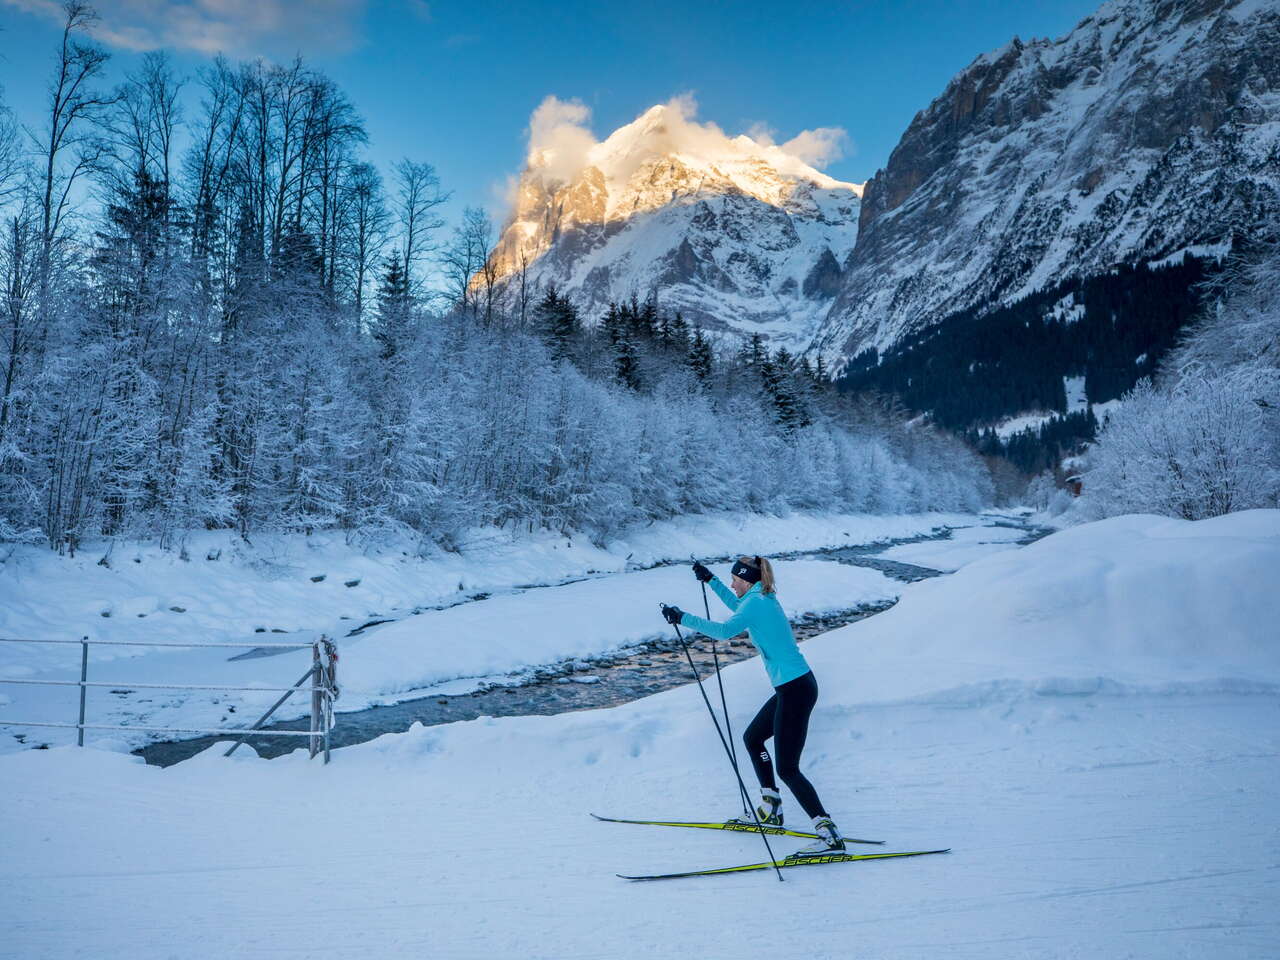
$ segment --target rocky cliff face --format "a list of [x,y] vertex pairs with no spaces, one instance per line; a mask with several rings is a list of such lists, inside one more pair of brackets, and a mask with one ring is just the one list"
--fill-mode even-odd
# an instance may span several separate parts
[[843,262],[854,248],[861,187],[832,179],[779,150],[743,137],[697,145],[672,143],[667,131],[669,107],[657,106],[592,148],[585,164],[568,181],[555,179],[535,156],[520,179],[513,213],[494,254],[501,275],[509,279],[524,267],[529,282],[551,284],[571,295],[588,318],[599,317],[610,301],[658,293],[663,306],[710,330],[746,336],[759,331],[774,345],[802,350],[809,345],[839,288]]
[[1008,303],[1063,278],[1097,276],[1125,263],[1155,262],[1182,252],[1224,249],[1235,235],[1249,233],[1280,212],[1280,4],[1275,0],[1115,0],[1058,40],[1015,41],[974,61],[912,122],[886,166],[865,186],[856,249],[842,264],[838,293],[814,347],[836,363],[871,346],[884,350],[906,335],[955,311],[987,303]]

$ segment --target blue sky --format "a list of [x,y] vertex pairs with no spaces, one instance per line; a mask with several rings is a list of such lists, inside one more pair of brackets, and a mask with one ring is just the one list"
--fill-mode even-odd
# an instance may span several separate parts
[[[298,51],[338,82],[364,116],[371,140],[369,154],[385,174],[402,155],[435,163],[445,187],[455,191],[454,216],[467,204],[482,204],[499,215],[503,183],[522,166],[530,114],[546,96],[580,100],[592,111],[590,126],[600,138],[652,105],[691,92],[699,104],[698,117],[735,134],[763,125],[781,142],[810,127],[842,127],[849,135],[843,156],[825,167],[836,178],[862,182],[883,165],[907,124],[972,58],[1014,37],[1060,36],[1097,7],[1098,0],[912,0],[892,2],[701,2],[516,3],[380,0],[99,0],[100,40],[113,52],[112,79],[137,64],[141,51],[161,46],[173,53],[177,68],[189,73],[220,49],[232,57],[283,59]],[[0,0],[0,80],[7,102],[23,121],[37,121],[58,33],[55,0]]]

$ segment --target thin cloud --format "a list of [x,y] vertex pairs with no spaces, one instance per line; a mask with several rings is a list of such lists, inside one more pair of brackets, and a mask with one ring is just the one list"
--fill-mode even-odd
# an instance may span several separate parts
[[[191,50],[206,54],[224,53],[245,56],[263,55],[274,52],[345,51],[360,43],[359,22],[368,0],[98,0],[94,5],[99,17],[89,28],[91,35],[102,43],[132,51],[145,51],[163,48]],[[66,17],[62,6],[57,0],[0,0],[9,6],[60,22]]]
[[853,152],[850,138],[844,128],[832,127],[822,127],[803,131],[779,146],[783,152],[796,157],[816,168],[821,169]]
[[766,147],[774,147],[789,156],[799,160],[817,169],[823,169],[830,164],[856,152],[854,145],[846,130],[840,127],[821,127],[803,131],[781,144],[776,143],[776,130],[759,121],[749,128],[748,135],[754,142]]

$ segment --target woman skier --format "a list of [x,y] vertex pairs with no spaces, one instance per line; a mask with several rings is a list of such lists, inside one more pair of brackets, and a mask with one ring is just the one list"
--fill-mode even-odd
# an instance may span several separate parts
[[778,774],[809,817],[820,840],[798,852],[806,854],[845,850],[844,840],[819,799],[813,786],[800,770],[800,759],[807,733],[809,719],[818,695],[816,680],[796,642],[788,620],[776,596],[774,573],[767,558],[742,556],[732,567],[731,586],[727,586],[698,561],[692,565],[697,580],[707,583],[733,614],[726,622],[710,621],[682,611],[678,607],[663,605],[663,615],[671,625],[678,624],[719,640],[727,640],[746,630],[753,645],[759,650],[774,692],[745,730],[743,738],[762,790],[762,802],[756,811],[761,824],[782,825],[781,797],[775,780],[774,765],[764,743],[772,736]]

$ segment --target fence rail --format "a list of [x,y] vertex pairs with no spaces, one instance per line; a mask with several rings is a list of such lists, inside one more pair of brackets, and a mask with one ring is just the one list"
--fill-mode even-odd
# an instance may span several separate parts
[[[311,758],[322,752],[326,765],[330,758],[330,735],[334,722],[333,701],[340,695],[336,680],[337,648],[328,637],[323,635],[310,643],[199,643],[89,640],[87,636],[78,640],[56,639],[27,640],[19,638],[0,638],[0,643],[77,644],[81,647],[81,675],[79,681],[0,677],[0,683],[35,685],[74,686],[80,689],[78,723],[0,719],[0,726],[77,729],[77,745],[83,746],[85,729],[237,736],[237,740],[224,755],[229,756],[250,736],[308,737]],[[88,649],[91,644],[115,646],[143,646],[193,648],[268,648],[300,650],[310,646],[313,654],[311,667],[290,687],[239,686],[201,684],[88,681]],[[86,692],[89,687],[105,687],[117,689],[176,689],[218,691],[254,691],[281,692],[282,696],[250,728],[222,728],[212,729],[114,724],[90,724],[85,722]],[[264,730],[260,727],[291,695],[299,692],[311,693],[309,731]]]
[[[225,691],[261,691],[268,692],[297,691],[300,687],[233,686],[155,683],[133,683],[90,681],[51,680],[0,678],[0,682],[17,684],[104,687],[119,689],[179,689]],[[313,687],[303,689],[310,692],[323,688]]]
[[210,643],[160,641],[155,642],[145,641],[95,640],[46,639],[34,640],[18,638],[0,638],[0,642],[21,643],[61,644],[82,644],[87,642],[99,646],[134,646],[196,648],[218,648],[255,649],[259,648],[302,649],[313,645],[314,641],[299,643],[254,643],[250,642],[232,643],[222,642]]
[[8,723],[5,725],[81,729],[119,730],[157,732],[177,732],[210,735],[217,735],[229,733],[253,733],[266,736],[285,736],[310,737],[314,735],[311,731],[261,731],[234,729],[229,730],[225,728],[213,729],[102,724],[87,724],[48,722],[25,721]]

